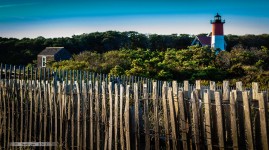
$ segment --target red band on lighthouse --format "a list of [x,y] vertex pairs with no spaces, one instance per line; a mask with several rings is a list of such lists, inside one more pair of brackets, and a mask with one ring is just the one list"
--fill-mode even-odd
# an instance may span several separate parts
[[223,23],[213,23],[212,26],[212,35],[224,35],[223,28]]

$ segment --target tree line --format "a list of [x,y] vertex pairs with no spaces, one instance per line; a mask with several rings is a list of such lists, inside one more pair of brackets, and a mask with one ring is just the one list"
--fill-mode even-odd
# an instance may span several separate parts
[[[96,32],[78,35],[74,35],[71,37],[49,38],[40,37],[34,38],[23,38],[21,39],[0,37],[0,59],[1,63],[13,64],[20,65],[25,65],[33,62],[36,58],[38,53],[42,51],[45,47],[62,46],[69,50],[73,54],[78,54],[84,51],[88,51],[100,53],[105,53],[112,50],[123,50],[121,49],[135,50],[139,49],[152,51],[163,52],[167,51],[167,49],[177,49],[175,50],[185,49],[190,45],[195,36],[194,35],[184,34],[159,35],[157,34],[144,34],[133,31],[124,32],[112,31],[108,31],[106,32]],[[231,51],[234,46],[241,45],[246,48],[261,48],[261,46],[269,47],[269,34],[264,34],[260,35],[244,35],[240,36],[236,35],[226,35],[225,38],[227,45],[227,51]]]

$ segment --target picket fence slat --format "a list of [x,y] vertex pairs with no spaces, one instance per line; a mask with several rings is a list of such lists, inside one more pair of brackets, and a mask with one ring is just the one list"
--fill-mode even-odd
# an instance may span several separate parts
[[193,118],[193,125],[194,139],[195,149],[200,149],[200,144],[199,140],[200,142],[199,135],[199,122],[198,117],[199,119],[198,106],[198,90],[194,90],[191,94],[192,106],[192,108],[193,112],[192,110],[193,116],[192,114]]
[[107,149],[108,143],[108,127],[107,123],[108,125],[107,118],[107,109],[106,104],[107,106],[106,99],[106,83],[104,82],[102,82],[102,124],[103,122],[104,133],[102,133],[104,140],[104,145],[103,143],[104,149]]
[[238,150],[239,149],[238,144],[238,132],[237,128],[236,113],[236,109],[235,96],[235,92],[233,91],[231,92],[230,93],[230,110],[231,122],[232,138],[233,144],[233,148],[234,150]]
[[212,150],[212,138],[211,133],[212,135],[211,130],[211,110],[210,112],[211,108],[211,95],[212,91],[211,93],[212,87],[210,91],[206,90],[205,90],[204,94],[205,110],[205,124],[206,134],[207,144],[207,148],[208,150]]
[[20,119],[21,117],[20,124],[21,122],[20,131],[20,142],[24,141],[23,140],[22,138],[23,134],[23,122],[22,124],[23,120],[23,98],[24,100],[23,92],[24,90],[23,85],[25,84],[24,81],[25,80],[21,81],[20,82],[20,98],[21,96],[20,103]]
[[268,111],[265,110],[269,110],[267,108],[267,93],[263,92],[261,94],[260,92],[258,96],[259,98],[259,107],[260,119],[261,131],[262,147],[264,150],[268,150],[269,149],[268,140],[268,128],[267,130],[268,124],[268,120],[267,115],[268,117]]
[[[87,110],[87,106],[86,102],[88,98],[87,95],[88,97],[87,90],[87,86],[85,82],[83,82],[82,92],[83,98],[82,105],[83,109],[82,107],[83,123],[83,129],[82,134],[83,132],[83,139],[82,137],[83,143],[83,149],[86,150],[87,148],[87,133],[86,135],[87,131],[87,112],[86,114]],[[66,139],[65,141],[67,141]]]
[[[222,105],[222,100],[219,92],[215,92],[215,100],[216,106],[217,120],[218,136],[219,148],[221,149],[225,149],[224,140],[224,133],[223,128],[224,130],[223,123],[223,114],[222,107],[221,103]],[[223,96],[223,100],[225,97],[227,101],[228,98],[227,95],[225,94],[226,96]],[[229,94],[231,92],[227,91],[225,91]]]
[[[47,133],[47,129],[46,131],[47,127],[47,117],[48,113],[47,115],[47,110],[48,106],[47,108],[48,94],[48,92],[47,85],[48,87],[47,83],[44,83],[43,87],[44,89],[44,117],[43,115],[44,119],[44,131],[43,129],[44,135],[44,141],[47,141],[47,137],[46,139]],[[27,105],[28,107],[28,104]],[[28,116],[27,117],[28,119]]]
[[148,89],[147,84],[143,84],[143,90],[144,106],[144,126],[145,130],[144,128],[145,132],[144,130],[145,138],[145,144],[146,144],[145,148],[146,150],[150,150],[150,138],[149,123],[149,108]]
[[113,124],[113,120],[112,122],[113,118],[113,102],[112,91],[113,93],[112,88],[112,84],[110,81],[109,86],[109,90],[108,88],[109,94],[109,104],[110,108],[109,109],[110,113],[108,114],[110,114],[109,119],[109,140],[108,149],[111,150],[112,148],[113,130],[113,126],[112,128]]
[[118,118],[119,120],[118,113],[118,101],[119,103],[118,94],[118,86],[119,85],[115,84],[115,101],[114,105],[115,103],[114,110],[114,116],[115,114],[114,119],[114,133],[115,131],[114,138],[114,142],[115,146],[114,149],[117,150],[118,148]]
[[2,110],[4,111],[3,115],[4,119],[3,124],[4,124],[3,126],[3,130],[4,134],[3,132],[4,138],[3,142],[4,140],[3,147],[4,148],[8,147],[7,146],[7,142],[8,143],[6,138],[7,126],[8,128],[6,120],[7,116],[6,111],[7,113],[6,109],[7,105],[5,100],[6,96],[6,93],[7,91],[5,87],[6,87],[5,83],[6,84],[5,80],[2,85],[4,86],[2,87],[3,93],[3,97],[2,95],[3,99],[2,100],[4,101],[3,104],[4,109]]
[[[162,88],[162,100],[163,112],[164,124],[165,130],[166,146],[167,149],[170,149],[170,141],[169,143],[170,139],[169,124],[169,123],[168,112],[167,107],[168,109],[167,102],[167,84],[168,83],[164,82]],[[147,116],[145,116],[145,121],[146,119],[148,123],[148,119]],[[149,141],[148,140],[147,145],[151,146],[150,145]],[[149,136],[148,134],[148,138],[150,138]],[[147,129],[148,131],[148,126]]]
[[184,96],[183,91],[179,91],[178,94],[179,105],[180,109],[179,107],[180,111],[180,117],[179,121],[180,123],[180,127],[179,131],[181,131],[181,137],[183,145],[183,149],[188,149],[187,138],[187,125],[185,109]]
[[[250,115],[251,115],[249,102],[249,97],[247,92],[243,92],[243,97],[244,113],[245,123],[246,131],[247,145],[248,149],[254,149],[253,137],[253,133],[251,125],[252,125]],[[257,99],[257,95],[255,95],[254,98]]]
[[[100,125],[99,120],[100,122],[99,103],[100,99],[99,92],[99,82],[98,79],[95,83],[95,115],[96,131],[96,149],[100,150],[98,149],[100,149]],[[111,127],[112,129],[112,122],[110,122]],[[112,108],[112,103],[110,103],[111,105],[111,110]],[[111,114],[112,116],[112,113]],[[112,136],[111,137],[112,139]]]
[[130,126],[129,122],[130,118],[130,113],[129,109],[130,101],[130,85],[127,85],[126,88],[126,98],[125,109],[124,113],[125,119],[125,130],[126,130],[125,132],[126,136],[125,134],[126,140],[126,148],[127,150],[131,150],[130,135]]
[[[11,99],[12,97],[11,102],[11,111],[12,109],[11,115],[13,116],[11,122],[11,140],[14,141],[14,127],[15,121],[14,123],[14,118],[15,110],[14,112],[15,106],[14,107],[15,103],[14,100],[15,102],[15,94],[14,96],[15,92],[15,84],[16,84],[13,79],[12,86],[12,94]],[[13,147],[12,148],[13,150]]]
[[178,114],[179,110],[178,97],[178,93],[177,95],[178,91],[178,85],[177,81],[173,81],[172,84],[173,95],[173,99],[175,104],[174,103],[175,112],[175,116],[177,120],[178,118],[179,112]]
[[89,126],[89,134],[90,138],[88,139],[90,139],[89,143],[90,147],[90,150],[93,150],[94,148],[94,131],[93,122],[94,124],[93,119],[93,86],[91,80],[89,83],[89,102],[88,100],[89,106],[89,123],[90,121]]
[[158,102],[157,87],[157,82],[153,82],[153,96],[152,94],[153,100],[154,116],[154,133],[155,145],[155,149],[158,150],[159,150],[159,116],[158,112],[159,114],[158,105],[159,103]]
[[[0,81],[0,115],[1,125],[2,127],[0,129],[0,141],[4,141],[2,139],[4,124],[3,123],[4,121],[3,120],[5,119],[3,115],[4,111],[3,113],[3,106],[2,101],[3,103],[2,94],[2,84],[1,80]],[[0,66],[1,67],[0,69],[0,73],[1,76],[2,69],[2,63]],[[0,144],[0,148],[3,148],[3,146],[1,142]],[[2,78],[1,77],[0,75],[0,79]]]
[[123,119],[123,109],[124,105],[123,107],[124,95],[124,88],[122,84],[120,86],[120,117],[119,115],[120,119],[120,137],[121,149],[124,150],[125,148],[124,132]]
[[169,88],[168,89],[168,94],[167,92],[168,96],[169,105],[170,113],[170,117],[171,123],[172,133],[173,149],[174,150],[178,149],[177,148],[177,143],[176,128],[176,122],[175,109],[173,97],[173,92],[171,87]]

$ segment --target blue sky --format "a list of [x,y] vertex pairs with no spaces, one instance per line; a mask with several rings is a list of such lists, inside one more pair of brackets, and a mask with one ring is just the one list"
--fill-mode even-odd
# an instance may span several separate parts
[[156,33],[159,34],[171,34],[175,33],[180,34],[184,33],[191,34],[207,33],[211,31],[210,21],[218,11],[226,21],[224,28],[225,34],[235,34],[239,35],[250,34],[258,34],[269,33],[269,0],[258,0],[254,1],[246,0],[175,0],[102,0],[95,1],[85,0],[0,0],[0,37],[17,37],[15,38],[29,37],[33,38],[38,36],[51,37],[63,37],[99,31],[100,32],[109,30],[122,31],[137,31],[141,33],[150,34]]

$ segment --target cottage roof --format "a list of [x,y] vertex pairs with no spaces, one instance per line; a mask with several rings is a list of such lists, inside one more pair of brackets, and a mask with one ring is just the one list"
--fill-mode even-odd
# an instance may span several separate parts
[[200,35],[196,37],[198,38],[198,39],[202,45],[211,45],[211,36],[206,36]]
[[60,51],[61,50],[65,48],[63,47],[47,47],[37,55],[54,55]]

